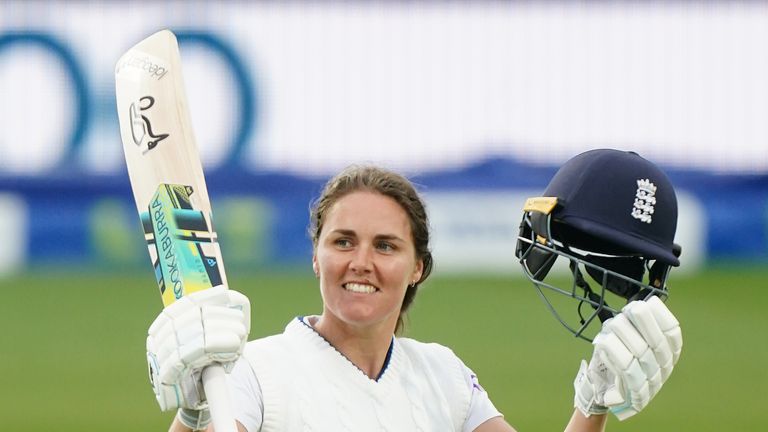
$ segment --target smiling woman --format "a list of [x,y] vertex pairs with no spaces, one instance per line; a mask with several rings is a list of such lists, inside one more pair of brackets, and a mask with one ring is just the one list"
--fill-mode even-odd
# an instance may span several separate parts
[[315,325],[316,329],[333,343],[335,338],[330,335],[366,332],[380,326],[387,331],[381,334],[388,340],[397,323],[401,323],[402,306],[407,289],[415,290],[415,282],[421,278],[423,261],[416,256],[407,216],[401,207],[393,199],[374,192],[358,191],[344,196],[331,207],[316,246],[313,258],[313,266],[319,278],[324,305],[323,314]]
[[[400,174],[372,166],[351,166],[330,179],[311,209],[309,231],[313,246],[312,265],[318,280],[323,306],[320,316],[301,316],[290,321],[283,333],[249,342],[242,351],[242,357],[233,367],[230,380],[238,426],[242,431],[355,430],[411,431],[415,430],[490,431],[512,431],[479,383],[476,375],[447,347],[395,336],[403,332],[403,316],[413,301],[419,286],[432,272],[428,218],[424,203],[411,182]],[[199,406],[181,408],[172,428],[179,431],[204,428],[208,414]],[[179,385],[181,393],[197,387],[193,377]]]
[[[345,243],[342,248],[354,248],[357,233],[345,227],[325,228],[333,215],[335,223],[358,225],[365,224],[366,231],[373,231],[374,237],[369,245],[379,252],[373,256],[392,257],[386,262],[397,263],[396,258],[414,258],[416,267],[413,275],[403,274],[409,278],[398,316],[396,330],[403,331],[403,314],[407,311],[415,296],[419,285],[431,274],[433,260],[429,246],[429,230],[425,206],[411,183],[401,175],[377,168],[353,166],[343,171],[329,181],[320,197],[312,208],[310,232],[315,252],[313,256],[313,269],[319,277],[318,254],[322,248],[321,234],[329,231],[337,235],[332,240]],[[351,193],[356,198],[346,200]],[[352,234],[351,238],[341,234]],[[370,273],[371,268],[362,270]],[[400,272],[405,269],[393,269]],[[359,258],[368,259],[367,255]]]
[[[204,394],[200,392],[199,371],[209,363],[202,360],[220,358],[226,370],[231,370],[229,382],[239,431],[415,431],[508,432],[514,430],[495,407],[473,371],[447,347],[403,337],[403,315],[413,301],[419,285],[432,271],[429,225],[425,205],[412,183],[401,175],[375,166],[350,166],[329,180],[311,209],[309,232],[313,246],[312,263],[323,302],[321,315],[292,318],[283,333],[239,344],[242,328],[249,328],[247,299],[228,289],[228,298],[217,294],[216,288],[209,290],[211,298],[195,293],[185,297],[187,305],[198,305],[190,311],[180,310],[179,301],[169,306],[150,328],[150,337],[168,341],[150,354],[161,371],[157,375],[169,378],[162,386],[173,387],[179,401],[165,400],[164,408],[181,408],[170,430],[181,431],[206,429],[209,417]],[[604,350],[596,353],[588,368],[584,361],[575,383],[575,409],[565,431],[602,432],[608,410],[627,401],[634,404],[616,416],[623,420],[641,410],[664,382],[658,371],[668,375],[674,365],[669,344],[676,342],[675,360],[682,340],[666,334],[679,335],[678,323],[661,301],[655,300],[632,302],[603,327]],[[204,338],[192,337],[176,328],[203,328]],[[650,384],[635,379],[648,373]],[[645,387],[648,398],[636,401]]]

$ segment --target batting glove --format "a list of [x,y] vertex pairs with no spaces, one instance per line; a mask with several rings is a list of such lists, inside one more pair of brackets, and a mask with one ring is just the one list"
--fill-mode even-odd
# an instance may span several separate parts
[[574,404],[586,417],[611,411],[621,420],[631,417],[641,411],[658,392],[671,373],[680,356],[682,345],[682,334],[678,321],[661,300],[655,297],[645,301],[634,301],[625,306],[620,314],[605,322],[601,331],[593,341],[594,349],[593,356],[588,365],[582,360],[580,369],[574,382],[575,393]]
[[[241,354],[250,329],[250,304],[248,299],[239,292],[227,289],[222,285],[185,296],[165,308],[150,326],[147,339],[147,353],[150,381],[161,410],[165,411],[178,408],[201,411],[208,408],[201,380],[202,369],[214,363],[220,363],[228,373]],[[198,417],[205,418],[205,413],[201,412]]]

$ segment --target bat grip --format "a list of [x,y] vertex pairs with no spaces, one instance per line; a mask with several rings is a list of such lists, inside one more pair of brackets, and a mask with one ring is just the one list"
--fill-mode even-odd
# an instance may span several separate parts
[[209,407],[212,422],[215,432],[238,432],[234,418],[228,385],[226,381],[226,377],[225,372],[222,366],[218,364],[214,364],[205,368],[202,373],[202,380]]

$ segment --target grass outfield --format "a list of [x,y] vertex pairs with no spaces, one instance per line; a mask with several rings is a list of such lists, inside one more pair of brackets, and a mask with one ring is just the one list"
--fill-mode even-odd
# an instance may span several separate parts
[[[0,280],[3,297],[0,321],[3,336],[0,354],[0,418],[6,431],[165,431],[173,414],[159,412],[146,379],[144,341],[146,329],[161,307],[150,275],[112,276],[48,272]],[[433,278],[417,297],[408,322],[408,335],[426,341],[437,341],[449,346],[477,373],[499,409],[519,431],[561,431],[571,413],[572,381],[580,359],[589,356],[590,345],[574,339],[550,316],[528,282],[521,278],[477,278]],[[768,269],[734,268],[711,270],[696,276],[673,275],[673,293],[668,303],[683,325],[685,345],[680,363],[662,392],[643,413],[623,423],[610,419],[610,431],[762,431],[768,422],[766,390],[768,374]],[[280,331],[292,315],[318,313],[320,305],[315,280],[308,274],[295,276],[277,275],[232,278],[231,285],[249,295],[254,306],[252,338]]]

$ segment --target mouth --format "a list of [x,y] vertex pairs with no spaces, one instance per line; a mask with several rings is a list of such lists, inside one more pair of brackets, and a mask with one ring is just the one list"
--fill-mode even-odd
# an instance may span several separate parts
[[379,289],[369,284],[353,282],[349,282],[342,285],[343,288],[347,291],[364,294],[371,294],[379,291]]

